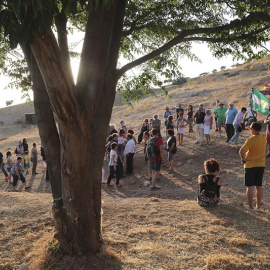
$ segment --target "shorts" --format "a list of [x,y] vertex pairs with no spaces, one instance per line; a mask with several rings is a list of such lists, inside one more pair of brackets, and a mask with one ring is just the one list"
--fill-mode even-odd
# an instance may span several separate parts
[[161,168],[162,161],[160,160],[156,161],[150,161],[151,167],[152,170],[155,171],[159,172]]
[[182,128],[178,128],[177,134],[184,134],[185,132],[185,128],[184,127]]
[[225,127],[225,126],[224,122],[217,122],[217,128],[224,127]]
[[173,160],[174,158],[174,154],[173,153],[169,153],[168,151],[168,158],[169,162]]
[[270,144],[270,131],[266,131],[266,140],[267,144]]
[[[12,184],[14,188],[16,186],[19,179],[16,173],[15,175],[14,173],[13,178],[13,183]],[[25,178],[21,173],[20,175],[20,179],[22,183],[25,183],[26,182]]]
[[205,126],[204,124],[204,134],[206,135],[210,134],[210,126]]
[[252,168],[245,168],[245,186],[262,186],[262,183],[264,171],[265,167],[254,167]]

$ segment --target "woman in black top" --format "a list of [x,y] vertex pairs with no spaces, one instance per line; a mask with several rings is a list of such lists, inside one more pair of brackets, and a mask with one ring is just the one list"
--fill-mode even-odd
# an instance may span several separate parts
[[30,166],[29,155],[28,157],[29,152],[27,140],[26,138],[23,138],[22,145],[23,145],[24,153],[24,158],[23,160],[24,164],[24,168],[26,171],[26,175],[30,173],[29,172],[28,170]]
[[215,174],[220,172],[220,168],[219,164],[214,158],[210,158],[204,162],[204,166],[205,174],[199,175],[198,180],[199,188],[198,192],[197,201],[200,206],[208,206],[215,205],[219,202],[220,194],[220,188],[222,184],[222,180],[218,177]]
[[189,127],[189,131],[190,133],[193,132],[193,116],[194,112],[193,111],[193,107],[192,105],[188,105],[187,112],[188,121]]
[[138,136],[138,143],[139,145],[142,141],[143,139],[143,137],[144,132],[149,132],[150,130],[150,126],[148,122],[148,119],[145,119],[141,127],[140,134]]

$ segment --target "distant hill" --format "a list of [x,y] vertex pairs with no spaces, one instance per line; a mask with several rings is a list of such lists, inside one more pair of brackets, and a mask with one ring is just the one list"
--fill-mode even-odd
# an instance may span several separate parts
[[1,108],[0,111],[0,121],[4,123],[5,124],[11,124],[17,122],[24,122],[25,118],[25,113],[34,113],[35,110],[34,109],[33,105],[28,103],[17,104],[19,105],[10,106],[5,108]]

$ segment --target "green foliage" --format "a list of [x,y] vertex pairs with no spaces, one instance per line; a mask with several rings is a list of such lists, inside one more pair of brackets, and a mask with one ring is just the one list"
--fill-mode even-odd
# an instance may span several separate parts
[[6,106],[8,106],[13,105],[11,104],[15,101],[13,100],[10,100],[6,101]]
[[212,72],[212,73],[216,73],[217,71],[217,69],[213,69]]
[[181,77],[183,76],[177,78],[173,80],[172,81],[172,85],[179,85],[179,86],[183,85],[187,83],[189,78],[185,77]]
[[268,62],[267,65],[267,69],[270,70],[270,62]]
[[221,65],[220,70],[226,70],[226,66],[222,66]]
[[[181,59],[184,55],[193,61],[201,61],[198,57],[191,52],[192,42],[208,42],[214,56],[219,57],[230,54],[236,59],[262,58],[266,55],[265,49],[254,52],[254,48],[269,40],[270,14],[270,1],[261,0],[255,1],[250,0],[244,1],[185,0],[181,1],[175,0],[162,0],[158,1],[152,0],[134,0],[127,2],[119,56],[131,62],[141,57],[149,55],[170,43],[180,35],[184,36],[178,42],[159,53],[154,57],[150,57],[144,60],[140,66],[140,71],[134,70],[137,75],[125,75],[119,82],[118,89],[125,90],[128,95],[136,100],[140,97],[133,93],[134,89],[141,89],[145,93],[151,93],[151,87],[155,86],[160,87],[166,82],[181,77]],[[84,31],[86,26],[89,13],[101,6],[107,10],[115,2],[111,0],[94,0],[90,1],[82,0],[24,0],[0,1],[0,26],[4,35],[4,40],[14,49],[18,43],[24,44],[31,41],[33,34],[37,33],[41,34],[52,28],[56,14],[63,13],[69,20],[69,31],[72,31],[72,26]],[[0,58],[0,68],[4,61]],[[74,57],[80,54],[71,53]],[[22,82],[26,85],[24,78]],[[15,77],[15,72],[11,72]]]

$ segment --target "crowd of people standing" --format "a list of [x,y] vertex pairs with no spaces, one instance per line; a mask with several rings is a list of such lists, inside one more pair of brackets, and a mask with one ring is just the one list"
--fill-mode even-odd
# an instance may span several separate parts
[[[224,103],[217,100],[215,107],[211,110],[209,107],[205,109],[203,104],[199,104],[198,108],[194,110],[193,106],[190,103],[185,110],[179,102],[174,114],[167,106],[163,115],[163,121],[159,118],[158,114],[154,114],[152,119],[144,119],[139,132],[137,141],[134,135],[134,131],[126,127],[122,119],[117,131],[115,125],[111,124],[108,133],[106,149],[109,165],[109,175],[107,181],[103,180],[110,187],[112,178],[116,176],[116,185],[121,187],[120,180],[124,175],[123,169],[125,163],[127,175],[133,173],[134,157],[136,150],[136,144],[144,143],[144,150],[145,160],[148,165],[149,179],[145,184],[153,190],[159,189],[156,183],[159,178],[164,156],[163,152],[167,150],[167,158],[169,166],[168,173],[173,173],[174,169],[174,156],[177,151],[177,146],[184,146],[184,135],[186,132],[193,133],[195,129],[196,137],[195,144],[206,145],[212,143],[211,136],[211,131],[215,130],[220,138],[222,138],[222,133],[226,131],[226,142],[234,144],[238,142],[239,136],[243,129],[246,129],[254,123],[251,134],[257,132],[256,135],[260,135],[261,126],[257,123],[257,113],[253,108],[251,104],[247,108],[243,107],[238,111],[232,102],[229,103],[227,108]],[[200,205],[208,205],[215,204],[219,201],[220,191],[222,180],[216,175],[220,170],[218,162],[213,158],[205,162],[205,176],[199,176],[198,182],[199,186],[198,201]],[[207,191],[209,197],[205,200],[205,194],[208,186],[208,182],[215,186],[214,199],[210,198],[211,191]],[[250,156],[250,150],[246,148],[242,148],[245,157]],[[270,129],[267,136],[270,147]],[[269,127],[270,127],[270,116],[266,120]],[[163,126],[163,122],[165,133],[162,135]],[[257,208],[260,204],[260,199],[258,199]],[[265,156],[270,158],[270,152]]]
[[[10,150],[6,152],[6,160],[4,160],[4,154],[0,151],[0,166],[3,173],[5,177],[5,181],[9,183],[12,186],[11,191],[18,191],[16,188],[18,181],[21,181],[25,190],[29,189],[31,187],[26,185],[26,176],[29,174],[30,164],[32,164],[32,168],[31,173],[33,177],[38,174],[37,170],[38,155],[38,151],[36,143],[33,143],[30,152],[29,150],[29,146],[26,138],[23,138],[23,140],[19,140],[16,146],[14,151],[10,151]],[[45,155],[43,147],[41,145],[41,154],[44,160],[43,171],[46,171],[46,180],[48,180],[48,174],[47,167],[46,163],[44,159]]]

